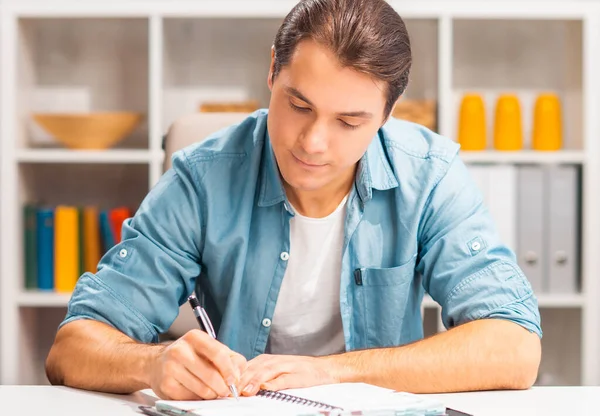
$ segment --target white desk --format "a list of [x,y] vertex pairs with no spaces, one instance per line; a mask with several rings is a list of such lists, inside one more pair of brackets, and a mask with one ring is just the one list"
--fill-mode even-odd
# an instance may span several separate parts
[[[476,416],[564,416],[595,415],[600,413],[593,410],[600,408],[600,387],[536,387],[527,391],[482,392],[439,395],[433,395],[444,402],[449,407],[472,413]],[[141,404],[152,405],[156,398],[144,391],[131,395],[121,395],[102,394],[61,387],[39,386],[0,386],[0,414],[8,416],[16,415],[21,416],[126,416],[141,415],[136,407]]]

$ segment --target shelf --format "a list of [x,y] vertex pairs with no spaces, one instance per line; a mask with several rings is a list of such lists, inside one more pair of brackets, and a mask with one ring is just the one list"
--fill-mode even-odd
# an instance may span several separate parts
[[563,151],[551,152],[529,151],[530,150],[512,152],[496,151],[491,151],[460,151],[460,157],[466,163],[523,163],[546,164],[567,163],[584,164],[586,159],[584,151]]
[[[581,294],[542,294],[537,295],[538,301],[539,308],[583,308],[585,304],[585,297]],[[434,308],[440,306],[432,299],[427,294],[423,300],[423,306],[426,308]]]
[[[176,17],[279,17],[283,18],[297,2],[290,0],[255,0],[251,2],[246,0],[210,1],[170,0],[138,1],[112,1],[98,2],[69,0],[71,1],[50,1],[38,2],[16,1],[12,7],[18,15],[32,17],[50,17],[57,16],[88,17],[92,16],[113,17],[125,16],[132,17],[140,17],[158,15]],[[388,0],[402,17],[419,18],[428,18],[443,15],[455,16],[474,19],[501,18],[580,19],[595,5],[584,2],[552,2],[542,6],[538,1],[528,2],[519,2],[519,7],[515,7],[511,2],[497,1],[476,2],[468,1],[449,2],[445,1],[430,1],[424,2],[412,1]]]
[[139,164],[150,163],[154,160],[158,160],[162,159],[162,155],[153,153],[147,150],[101,150],[97,151],[87,150],[39,149],[28,150],[22,150],[17,153],[17,161],[23,163],[92,163]]
[[17,38],[20,46],[17,51],[16,68],[19,89],[22,93],[18,108],[21,127],[16,135],[17,149],[35,149],[55,147],[57,140],[31,116],[36,113],[66,113],[81,114],[101,112],[134,112],[142,115],[141,121],[121,139],[115,149],[149,149],[148,117],[149,86],[149,24],[147,19],[118,19],[102,18],[76,19],[63,17],[54,19],[48,18],[36,19],[22,18],[17,21]]
[[71,293],[57,293],[53,292],[31,291],[24,291],[19,294],[18,301],[19,306],[24,307],[66,307],[71,296]]

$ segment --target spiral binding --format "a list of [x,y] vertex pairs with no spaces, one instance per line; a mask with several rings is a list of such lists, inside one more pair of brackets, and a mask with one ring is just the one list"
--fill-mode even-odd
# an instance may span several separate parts
[[339,407],[331,406],[331,405],[324,403],[307,399],[292,395],[276,391],[266,390],[260,390],[256,395],[280,401],[307,406],[325,410],[343,410]]

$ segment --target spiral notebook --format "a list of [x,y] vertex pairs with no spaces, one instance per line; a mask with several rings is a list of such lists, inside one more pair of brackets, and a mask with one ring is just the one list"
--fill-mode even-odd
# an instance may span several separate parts
[[341,383],[301,389],[292,389],[279,392],[261,390],[255,397],[240,397],[239,401],[233,398],[201,401],[182,401],[158,400],[155,404],[156,414],[172,416],[276,416],[293,416],[354,415],[435,416],[446,415],[446,408],[441,402],[425,396],[387,389],[363,383]]

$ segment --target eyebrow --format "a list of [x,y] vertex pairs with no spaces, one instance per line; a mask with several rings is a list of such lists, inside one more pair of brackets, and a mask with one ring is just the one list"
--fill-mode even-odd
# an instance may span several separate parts
[[[339,116],[348,117],[370,118],[374,117],[372,113],[365,111],[352,111],[350,112],[344,112],[336,114]],[[299,91],[295,88],[286,86],[284,88],[287,93],[294,96],[312,106],[315,105]]]

